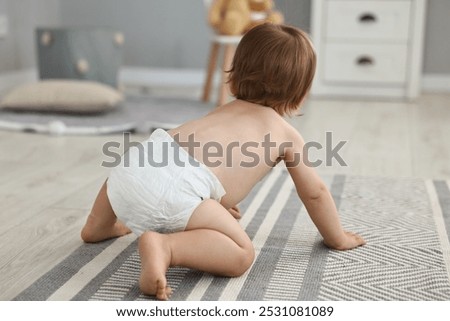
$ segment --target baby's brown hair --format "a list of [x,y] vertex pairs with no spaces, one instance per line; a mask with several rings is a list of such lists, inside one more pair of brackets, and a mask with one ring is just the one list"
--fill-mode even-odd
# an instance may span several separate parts
[[278,25],[266,23],[253,28],[245,34],[237,48],[229,74],[230,91],[236,98],[271,107],[281,115],[291,115],[293,111],[297,110],[310,88],[314,77],[316,65],[316,56],[313,46],[306,33],[294,27],[283,25]]

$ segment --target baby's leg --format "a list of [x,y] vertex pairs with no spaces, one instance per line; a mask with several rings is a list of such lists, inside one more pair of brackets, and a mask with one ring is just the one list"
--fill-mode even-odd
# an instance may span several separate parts
[[147,294],[156,294],[158,299],[167,299],[170,294],[170,290],[167,286],[165,274],[169,266],[182,266],[203,271],[217,275],[233,277],[242,275],[252,265],[254,258],[254,250],[251,241],[239,224],[222,205],[213,200],[206,200],[197,207],[190,219],[185,231],[171,234],[161,234],[153,232],[146,232],[139,239],[139,249],[141,257],[142,269],[140,281],[141,290]]
[[125,225],[118,220],[112,208],[107,195],[106,190],[107,187],[105,182],[100,190],[86,223],[81,232],[81,236],[84,241],[90,243],[97,242],[127,234],[131,232]]

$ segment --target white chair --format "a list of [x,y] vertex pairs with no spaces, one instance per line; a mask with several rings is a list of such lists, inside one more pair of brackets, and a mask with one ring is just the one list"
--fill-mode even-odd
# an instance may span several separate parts
[[[206,78],[204,86],[202,100],[207,103],[210,99],[210,97],[212,84],[216,67],[219,57],[219,52],[222,46],[224,50],[221,72],[221,77],[217,102],[217,106],[223,105],[227,100],[229,96],[229,92],[227,82],[227,72],[231,67],[232,61],[236,47],[243,36],[230,36],[214,34],[211,38],[211,46]],[[211,4],[213,0],[204,0],[204,4],[208,14]]]

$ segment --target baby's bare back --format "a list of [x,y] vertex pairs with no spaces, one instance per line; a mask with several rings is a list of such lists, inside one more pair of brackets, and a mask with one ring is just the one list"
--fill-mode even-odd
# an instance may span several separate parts
[[228,208],[237,204],[248,194],[255,184],[269,172],[282,156],[283,143],[290,139],[287,134],[290,125],[271,108],[265,107],[240,100],[235,100],[229,104],[219,107],[204,117],[187,123],[177,128],[168,131],[194,158],[207,166],[218,177],[226,191],[226,195],[222,198],[222,204]]

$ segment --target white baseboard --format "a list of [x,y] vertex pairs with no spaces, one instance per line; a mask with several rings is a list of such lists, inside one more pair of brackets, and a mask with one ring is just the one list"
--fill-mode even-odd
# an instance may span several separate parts
[[158,68],[127,67],[126,67],[121,69],[119,76],[119,80],[121,84],[125,86],[148,87],[202,87],[205,79],[205,71],[202,69],[180,69]]
[[[188,88],[193,87],[198,88],[202,88],[205,78],[205,71],[202,69],[180,69],[158,68],[123,67],[119,74],[119,80],[122,85],[132,87],[155,88],[180,87]],[[12,72],[0,73],[0,93],[7,91],[20,84],[37,80],[37,69],[29,69],[27,70],[21,70]],[[424,74],[422,77],[422,83],[421,87],[423,92],[440,93],[450,93],[450,74]],[[213,83],[217,84],[219,80],[219,73],[217,73]]]
[[10,72],[0,73],[0,94],[8,91],[21,84],[34,81],[38,78],[37,71],[34,69],[28,69],[26,70],[21,70]]
[[[128,87],[158,88],[177,87],[191,88],[192,87],[201,88],[205,80],[205,71],[202,69],[180,69],[158,68],[130,67],[123,67],[119,73],[119,81],[121,85]],[[10,72],[0,73],[0,93],[10,90],[16,86],[27,82],[36,81],[38,77],[37,69],[28,69]],[[218,83],[219,75],[218,73],[214,79],[214,83]]]
[[450,74],[424,74],[422,77],[422,90],[423,92],[434,93],[450,93]]
[[[202,87],[205,80],[205,71],[202,69],[174,69],[154,68],[124,67],[121,71],[119,78],[121,83],[126,86],[149,87]],[[424,74],[422,77],[422,81],[421,88],[422,92],[441,93],[450,93],[450,74]],[[216,73],[214,80],[215,85],[219,82],[220,73]]]

